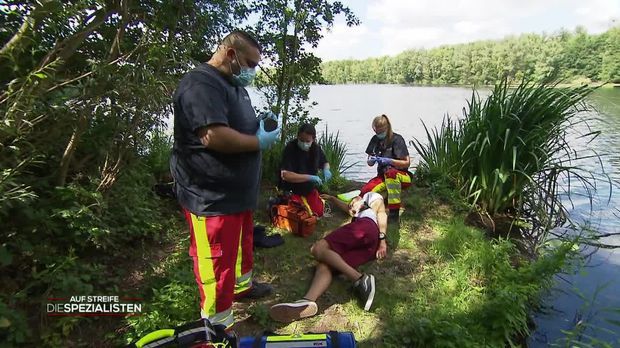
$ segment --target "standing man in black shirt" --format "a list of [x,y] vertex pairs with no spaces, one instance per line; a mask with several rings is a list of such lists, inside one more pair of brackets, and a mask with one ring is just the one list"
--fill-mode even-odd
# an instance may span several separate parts
[[170,166],[175,182],[175,191],[190,227],[191,241],[189,253],[194,263],[194,272],[200,294],[201,316],[210,320],[214,325],[218,324],[230,327],[234,322],[232,304],[235,297],[246,296],[256,298],[271,294],[271,286],[252,281],[253,255],[253,225],[252,212],[256,208],[260,177],[261,151],[270,147],[279,137],[280,127],[270,132],[266,131],[262,120],[258,121],[245,87],[251,83],[261,56],[261,48],[257,41],[245,32],[235,31],[225,37],[210,60],[187,73],[182,79],[174,95],[174,143]]
[[404,138],[392,130],[392,126],[387,116],[383,114],[374,118],[372,123],[372,127],[375,133],[368,145],[366,151],[368,158],[367,162],[369,166],[377,165],[377,176],[364,185],[361,190],[361,195],[370,192],[378,192],[387,191],[389,217],[394,221],[398,221],[400,206],[401,208],[401,191],[411,185],[412,179],[412,173],[408,171],[410,164],[410,159],[408,150]]

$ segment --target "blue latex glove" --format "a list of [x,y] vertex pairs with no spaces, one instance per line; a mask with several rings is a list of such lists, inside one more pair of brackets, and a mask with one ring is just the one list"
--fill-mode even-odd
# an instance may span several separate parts
[[370,166],[374,166],[376,162],[376,158],[378,157],[374,156],[369,156],[368,161],[367,159],[367,164]]
[[376,162],[383,166],[386,165],[391,165],[393,162],[394,161],[390,158],[384,157],[376,157]]
[[332,174],[329,168],[324,168],[323,173],[325,182],[329,181],[332,177]]
[[280,135],[281,129],[281,122],[278,122],[278,125],[276,129],[268,133],[264,128],[264,119],[261,119],[259,125],[259,127],[255,134],[257,137],[259,142],[259,146],[261,150],[265,150],[269,148],[274,143],[278,140]]
[[310,175],[310,181],[317,185],[317,186],[321,186],[323,183],[322,179],[318,176],[314,175]]

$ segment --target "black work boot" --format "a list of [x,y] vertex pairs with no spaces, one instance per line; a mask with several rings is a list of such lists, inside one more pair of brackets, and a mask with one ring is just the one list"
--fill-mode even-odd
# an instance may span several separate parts
[[243,299],[252,299],[256,300],[270,295],[273,293],[273,288],[270,284],[257,282],[253,281],[251,289],[247,291],[234,296],[236,300]]

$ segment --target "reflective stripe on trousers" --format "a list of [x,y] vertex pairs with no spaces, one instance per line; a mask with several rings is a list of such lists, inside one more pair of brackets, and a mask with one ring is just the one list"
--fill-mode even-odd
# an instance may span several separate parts
[[361,195],[362,195],[368,192],[381,192],[385,190],[387,193],[388,205],[388,209],[392,210],[400,208],[402,203],[401,200],[401,191],[411,185],[411,177],[408,172],[398,170],[394,168],[389,168],[382,177],[378,176],[372,179],[361,188]]
[[234,323],[232,305],[237,284],[241,289],[248,290],[251,284],[253,261],[253,224],[251,211],[236,214],[204,217],[194,215],[190,211],[185,211],[186,218],[190,226],[191,239],[189,253],[194,262],[194,273],[201,297],[200,305],[202,318],[207,318],[214,324],[221,324],[228,327]]

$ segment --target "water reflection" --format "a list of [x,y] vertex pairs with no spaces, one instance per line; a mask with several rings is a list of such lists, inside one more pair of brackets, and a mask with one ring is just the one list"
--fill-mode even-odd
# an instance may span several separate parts
[[[616,332],[620,331],[620,327],[616,326],[607,320],[618,320],[618,315],[613,313],[611,309],[620,308],[620,250],[599,249],[591,258],[582,270],[576,274],[567,275],[557,278],[556,287],[548,299],[547,304],[550,314],[537,316],[536,321],[538,328],[530,341],[531,347],[543,347],[565,336],[560,330],[570,330],[580,321],[586,322],[589,326],[583,333],[612,344],[620,344],[620,337]],[[573,220],[587,224],[601,233],[611,233],[620,232],[619,214],[620,204],[620,106],[620,91],[608,89],[598,91],[591,96],[590,101],[599,112],[588,116],[598,116],[589,123],[593,130],[602,130],[602,134],[588,145],[603,156],[600,163],[593,159],[580,161],[579,164],[598,173],[597,191],[592,202],[582,199],[575,201],[570,215]],[[600,240],[603,244],[620,245],[620,236],[614,236]]]

